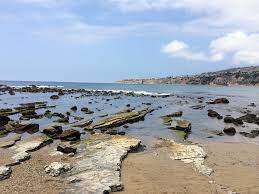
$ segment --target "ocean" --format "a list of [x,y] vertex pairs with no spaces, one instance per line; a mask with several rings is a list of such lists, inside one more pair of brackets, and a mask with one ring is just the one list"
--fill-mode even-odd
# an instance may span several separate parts
[[[71,123],[75,123],[74,116],[78,116],[87,119],[100,120],[102,115],[111,115],[126,109],[128,104],[138,110],[145,108],[145,103],[150,103],[152,108],[157,109],[151,114],[146,116],[145,120],[140,122],[129,125],[129,128],[125,129],[121,127],[117,129],[125,132],[128,134],[141,139],[148,146],[153,139],[158,137],[167,138],[172,138],[181,141],[176,132],[170,129],[162,123],[161,116],[177,111],[183,111],[183,119],[189,120],[192,124],[192,132],[187,140],[200,142],[205,141],[228,142],[246,142],[259,143],[259,137],[253,139],[242,136],[238,133],[234,136],[220,136],[214,135],[215,131],[221,131],[226,127],[233,126],[222,121],[208,117],[207,110],[212,109],[218,112],[224,117],[230,115],[234,117],[238,117],[248,113],[259,113],[259,87],[234,86],[230,87],[216,86],[182,85],[152,85],[132,84],[128,85],[108,83],[93,83],[59,82],[12,81],[1,81],[0,84],[5,84],[11,86],[19,87],[33,85],[40,87],[55,87],[67,89],[79,89],[100,90],[134,92],[139,94],[142,93],[148,95],[143,97],[129,96],[123,96],[119,99],[114,99],[113,97],[91,96],[80,98],[80,94],[62,96],[59,100],[54,101],[49,98],[52,94],[44,93],[28,94],[30,93],[18,93],[14,96],[6,94],[0,96],[0,108],[13,108],[21,103],[41,101],[47,101],[49,105],[56,105],[56,109],[51,109],[52,112],[57,112],[65,114],[73,106],[77,106],[79,109],[86,106],[95,112],[91,115],[86,115],[79,111],[71,113]],[[41,130],[45,127],[52,125],[55,118],[44,118],[29,121],[39,123]],[[221,97],[225,97],[229,99],[230,103],[226,105],[208,105],[206,102]],[[254,129],[258,129],[257,125],[250,124],[246,123],[243,127],[235,125],[237,132],[249,132]],[[152,98],[151,94],[175,94],[167,98]],[[191,106],[201,105],[205,108],[201,110],[191,109]],[[204,97],[204,103],[199,103],[197,97]],[[10,117],[14,120],[19,120],[19,115],[14,115]],[[73,127],[73,124],[63,126],[65,129]],[[38,114],[43,114],[45,110],[38,110]],[[250,103],[256,103],[256,107],[249,106]],[[27,138],[25,133],[24,138]],[[155,108],[163,107],[159,109]]]

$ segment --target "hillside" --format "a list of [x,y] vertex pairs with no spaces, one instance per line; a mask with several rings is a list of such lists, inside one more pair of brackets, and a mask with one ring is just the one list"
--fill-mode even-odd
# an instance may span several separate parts
[[236,85],[259,86],[259,66],[253,66],[251,67],[233,68],[214,72],[210,72],[204,73],[197,75],[184,76],[168,77],[162,78],[140,79],[130,79],[118,81],[115,83],[128,84],[182,84],[205,85],[220,85],[227,86]]

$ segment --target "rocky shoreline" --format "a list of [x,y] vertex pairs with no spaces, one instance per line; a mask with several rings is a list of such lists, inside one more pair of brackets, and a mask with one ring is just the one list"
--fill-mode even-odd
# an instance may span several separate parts
[[[11,181],[16,181],[17,171],[32,162],[38,169],[37,173],[44,174],[40,180],[48,180],[57,181],[58,186],[60,181],[64,186],[52,192],[54,193],[107,193],[121,191],[127,186],[121,180],[121,173],[122,161],[127,157],[128,153],[144,151],[144,153],[151,149],[159,150],[165,148],[169,158],[180,161],[187,165],[192,166],[197,176],[203,176],[208,177],[213,176],[215,170],[206,164],[206,158],[210,157],[198,143],[191,141],[192,132],[196,133],[197,123],[190,121],[188,115],[202,114],[207,122],[216,123],[216,128],[220,125],[223,129],[202,131],[206,136],[206,140],[221,138],[229,138],[237,136],[246,140],[257,140],[259,133],[258,127],[259,123],[257,104],[252,102],[242,109],[235,111],[240,107],[226,97],[213,98],[206,96],[190,97],[173,94],[142,94],[131,92],[122,92],[76,89],[42,88],[36,86],[20,87],[12,87],[0,85],[0,100],[1,104],[0,111],[0,152],[5,155],[0,161],[0,181],[10,189],[5,189],[0,186],[0,193],[11,193]],[[149,145],[142,141],[141,128],[137,127],[142,123],[146,123],[146,128],[152,128],[152,122],[163,128],[165,134],[176,134],[176,140],[166,135],[157,136],[152,130],[148,131],[150,138],[157,141]],[[38,187],[25,193],[43,193]],[[139,132],[137,136],[130,134],[137,128]],[[182,109],[177,111],[170,110],[175,106]],[[67,101],[70,107],[64,106]],[[21,194],[27,189],[22,188]],[[37,157],[42,161],[37,163]],[[122,101],[123,105],[117,101]]]

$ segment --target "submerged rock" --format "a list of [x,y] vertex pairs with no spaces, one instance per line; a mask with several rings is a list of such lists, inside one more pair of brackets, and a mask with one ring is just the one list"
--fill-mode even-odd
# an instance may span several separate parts
[[243,121],[239,118],[235,118],[228,116],[229,117],[225,117],[224,120],[225,123],[232,123],[236,125],[242,125],[243,123]]
[[59,99],[59,96],[57,95],[53,95],[49,97],[51,98],[50,99],[54,100]]
[[112,136],[105,134],[93,134],[85,143],[85,148],[86,152],[74,166],[70,173],[69,180],[81,180],[79,181],[73,181],[70,185],[72,186],[64,193],[69,193],[80,194],[82,193],[89,194],[93,193],[98,194],[108,193],[122,190],[123,188],[121,180],[120,172],[122,161],[127,155],[130,150],[137,148],[140,144],[140,140],[132,138],[125,136]]
[[143,120],[147,113],[148,113],[152,110],[148,109],[144,109],[144,110],[136,112],[128,112],[118,113],[112,116],[96,122],[85,128],[86,130],[90,130],[106,128],[110,128],[122,126],[125,124],[130,123],[137,122],[141,120]]
[[246,114],[246,115],[239,117],[239,119],[245,122],[249,123],[253,123],[259,125],[259,118],[254,114]]
[[11,176],[12,171],[11,167],[7,166],[0,166],[0,181],[7,179]]
[[52,163],[48,166],[45,167],[45,172],[51,176],[55,177],[60,175],[72,169],[72,166],[68,163],[54,162]]
[[72,107],[71,108],[72,111],[77,111],[77,106],[74,106]]

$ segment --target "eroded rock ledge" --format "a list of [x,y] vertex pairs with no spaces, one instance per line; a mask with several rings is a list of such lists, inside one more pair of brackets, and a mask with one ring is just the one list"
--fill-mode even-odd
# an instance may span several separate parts
[[125,136],[118,136],[120,135],[113,136],[105,134],[95,134],[86,141],[81,156],[74,166],[68,178],[71,183],[71,188],[64,193],[87,194],[99,194],[108,193],[112,191],[119,191],[123,189],[121,181],[120,172],[122,161],[127,155],[130,150],[136,149],[140,145],[141,141],[138,139],[132,138]]

